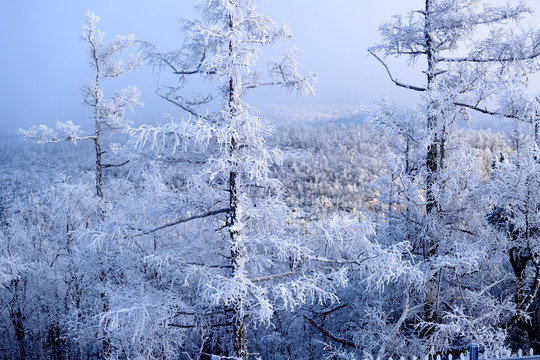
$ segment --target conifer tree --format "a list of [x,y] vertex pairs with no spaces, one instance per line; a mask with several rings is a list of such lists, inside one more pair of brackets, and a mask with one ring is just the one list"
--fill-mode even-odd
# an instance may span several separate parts
[[104,42],[104,33],[97,29],[97,25],[100,21],[99,17],[88,11],[88,22],[82,29],[81,39],[88,43],[88,55],[91,67],[95,72],[95,81],[87,82],[83,87],[84,103],[92,109],[94,121],[94,132],[90,135],[84,135],[80,124],[76,125],[72,121],[62,122],[57,122],[57,132],[44,125],[35,126],[27,130],[20,129],[19,133],[28,138],[34,139],[38,143],[55,143],[68,141],[75,143],[79,141],[90,140],[94,142],[95,154],[95,160],[96,196],[103,199],[103,169],[121,165],[103,164],[102,157],[105,152],[102,148],[103,140],[102,136],[104,131],[119,131],[126,130],[131,123],[125,118],[125,112],[143,104],[139,101],[140,90],[132,86],[115,93],[111,99],[105,99],[102,84],[104,80],[118,78],[134,70],[142,64],[140,56],[132,54],[127,55],[127,61],[122,57],[135,42],[134,36],[118,36],[108,44]]
[[[451,305],[457,298],[451,293],[459,290],[450,285],[445,289],[445,277],[453,277],[460,282],[472,281],[472,273],[451,265],[441,265],[441,258],[457,263],[473,253],[480,254],[485,251],[498,253],[485,263],[486,269],[477,268],[478,274],[497,269],[499,280],[479,276],[474,294],[489,294],[490,282],[505,281],[504,266],[498,266],[494,261],[507,261],[485,223],[485,214],[490,208],[480,193],[480,182],[472,176],[474,169],[469,150],[460,145],[454,129],[457,123],[473,121],[475,113],[531,122],[531,116],[518,113],[517,109],[524,109],[521,94],[506,91],[525,81],[527,75],[537,71],[540,58],[540,32],[520,26],[520,21],[532,11],[523,1],[493,6],[476,0],[425,0],[423,8],[409,13],[407,17],[397,16],[378,27],[383,40],[368,50],[383,66],[395,86],[423,94],[422,103],[413,115],[421,130],[415,134],[404,132],[398,134],[408,139],[416,138],[415,148],[425,149],[423,159],[416,159],[424,166],[413,176],[403,176],[404,179],[415,179],[414,183],[424,200],[423,204],[407,197],[406,209],[418,210],[420,203],[425,217],[410,227],[416,229],[416,252],[429,269],[433,277],[425,286],[424,338],[436,348],[444,342],[453,343],[447,338],[450,325],[448,319],[460,319],[462,329],[468,318],[478,317],[467,296],[460,296],[469,312],[458,311],[458,306],[442,306],[445,302]],[[407,58],[409,64],[422,71],[425,81],[421,84],[408,84],[398,80],[387,61],[387,57]],[[500,332],[508,320],[500,311],[493,306],[491,315],[485,314],[483,318]],[[386,127],[394,130],[406,128],[399,118],[387,118],[383,121]],[[479,342],[491,342],[491,346],[500,341],[471,332],[467,337],[476,337]],[[509,305],[502,294],[492,293],[493,298],[499,297],[501,308]],[[389,113],[383,106],[379,114]],[[486,237],[482,246],[477,239]]]
[[[148,126],[132,131],[140,145],[161,150],[161,156],[176,157],[177,171],[184,173],[181,187],[185,216],[153,229],[141,232],[149,236],[181,224],[199,231],[187,236],[192,243],[189,249],[182,249],[177,256],[183,259],[184,275],[197,272],[202,289],[191,295],[198,301],[186,304],[172,326],[187,326],[190,318],[187,314],[207,320],[219,310],[223,330],[214,330],[214,335],[198,354],[211,354],[246,359],[250,356],[249,327],[270,323],[274,312],[280,309],[289,310],[309,301],[323,303],[336,301],[335,288],[346,285],[345,269],[321,254],[320,242],[293,232],[287,224],[289,213],[283,203],[280,182],[270,177],[270,166],[279,161],[279,152],[266,148],[265,139],[270,129],[257,115],[257,111],[246,102],[246,95],[261,87],[283,87],[288,91],[302,95],[313,93],[314,75],[304,77],[299,74],[294,50],[262,70],[256,70],[256,61],[263,48],[291,36],[287,27],[278,27],[266,16],[258,12],[256,0],[210,0],[199,5],[200,19],[186,24],[188,39],[181,50],[169,53],[158,53],[152,45],[146,47],[152,63],[170,70],[180,78],[180,86],[162,87],[158,90],[160,96],[184,110],[189,119],[153,127]],[[208,93],[188,97],[182,85],[201,80],[216,89]],[[162,153],[170,145],[174,151]],[[174,291],[194,291],[187,289],[170,289]],[[359,239],[366,233],[359,231]]]

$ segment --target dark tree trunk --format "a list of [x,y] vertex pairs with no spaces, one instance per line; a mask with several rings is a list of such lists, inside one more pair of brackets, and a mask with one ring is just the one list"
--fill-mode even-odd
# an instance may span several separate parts
[[101,144],[99,140],[99,131],[100,130],[96,129],[96,138],[94,139],[96,156],[96,193],[99,198],[103,199],[103,175],[102,155]]
[[[230,204],[229,225],[231,229],[230,233],[231,249],[232,277],[236,276],[239,272],[243,271],[243,254],[244,246],[239,238],[240,234],[235,227],[239,220],[237,212],[239,203],[239,197],[237,185],[237,172],[231,171],[229,178]],[[245,321],[245,317],[242,299],[237,299],[232,306],[233,341],[234,355],[240,359],[247,360],[248,356],[247,347],[247,331]],[[233,138],[231,142],[231,155],[237,151],[235,139]]]
[[[236,159],[239,149],[239,145],[233,136],[230,143],[230,151],[229,156],[232,169],[229,174],[229,207],[230,205],[229,222],[230,229],[229,233],[231,244],[231,254],[232,276],[234,277],[244,270],[244,245],[240,237],[240,232],[236,226],[240,221],[238,212],[239,202],[238,174],[234,168],[237,166]],[[236,299],[232,306],[233,342],[234,356],[239,359],[248,360],[247,341],[247,330],[245,320],[245,310],[243,304],[243,299]],[[231,120],[237,116],[238,98],[237,90],[233,78],[229,76],[229,107],[228,111]],[[231,41],[229,44],[229,54],[232,58],[234,54],[234,46]],[[232,32],[235,26],[232,18],[229,16],[229,27]]]
[[18,355],[20,360],[27,360],[27,354],[25,344],[26,334],[24,326],[24,322],[25,318],[22,310],[19,303],[19,288],[20,280],[11,280],[11,288],[13,292],[13,299],[10,308],[10,315],[15,334],[15,339],[16,339],[19,352]]
[[[435,103],[429,98],[427,105],[427,132],[430,137],[430,142],[427,149],[426,160],[427,173],[426,180],[426,206],[427,224],[428,228],[422,243],[424,259],[429,259],[435,256],[438,250],[438,240],[436,237],[436,231],[433,230],[440,218],[440,207],[435,188],[443,167],[445,138],[441,124],[442,119],[438,111],[439,104]],[[431,6],[432,0],[425,0],[425,22],[424,33],[426,45],[427,69],[426,73],[427,79],[427,92],[436,90],[437,65],[437,54],[433,42],[434,41],[430,32],[432,11]],[[437,323],[439,316],[438,311],[440,284],[442,273],[440,271],[435,273],[426,285],[425,295],[424,316],[425,321],[431,323]],[[429,327],[424,330],[424,337],[430,337],[433,328]]]
[[[438,174],[442,168],[442,163],[444,155],[444,138],[439,124],[440,120],[437,111],[437,104],[431,103],[427,103],[427,128],[428,134],[432,137],[428,146],[426,161],[427,170],[426,189],[426,212],[429,216],[438,209],[438,202],[434,190],[434,186],[437,180]],[[430,33],[430,19],[431,15],[430,0],[425,0],[425,27],[424,32],[426,44],[427,69],[426,73],[427,77],[427,87],[428,91],[435,90],[436,85],[435,82],[437,74],[437,65],[436,54],[432,44],[433,40]]]

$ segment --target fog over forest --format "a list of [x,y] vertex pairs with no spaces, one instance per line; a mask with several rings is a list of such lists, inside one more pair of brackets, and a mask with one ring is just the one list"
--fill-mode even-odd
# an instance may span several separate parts
[[[81,13],[76,46],[59,45],[51,34],[65,34],[72,17],[51,24],[53,18],[22,11],[21,3],[0,6],[21,21],[5,20],[28,43],[7,41],[21,50],[2,60],[9,71],[4,80],[0,152],[0,359],[240,359],[326,359],[330,360],[449,359],[468,355],[469,346],[475,343],[483,359],[498,359],[540,352],[540,94],[540,34],[533,9],[525,1],[437,0],[397,2],[388,15],[381,4],[286,4],[281,0],[204,0],[182,14],[175,13],[168,0],[137,8],[96,2],[96,10]],[[14,70],[40,58],[43,62],[33,81]],[[50,46],[33,44],[37,32],[28,21],[50,38]],[[65,14],[78,12],[85,2],[65,6]],[[59,2],[37,5],[53,13]],[[134,36],[130,24],[150,38]]]

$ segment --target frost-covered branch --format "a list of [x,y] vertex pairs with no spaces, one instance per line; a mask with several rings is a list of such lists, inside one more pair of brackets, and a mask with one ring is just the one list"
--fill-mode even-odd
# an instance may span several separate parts
[[384,67],[390,79],[395,85],[408,89],[417,91],[422,92],[428,90],[425,88],[407,84],[400,82],[392,76],[387,64],[377,55],[370,49],[368,49],[368,52],[378,60]]
[[136,43],[133,33],[128,36],[116,36],[108,45],[103,42],[105,34],[96,28],[101,19],[98,16],[88,11],[88,23],[82,28],[83,32],[80,38],[89,43],[88,54],[91,60],[90,64],[96,70],[98,78],[113,78],[122,76],[138,68],[142,63],[142,59],[139,55],[129,54],[127,63],[122,59],[117,59],[117,55],[125,52]]
[[461,107],[467,108],[487,115],[497,116],[506,118],[511,119],[519,120],[523,120],[523,118],[522,117],[515,114],[512,114],[495,111],[490,110],[485,107],[481,107],[477,105],[473,105],[467,104],[460,102],[454,102],[454,105]]
[[169,102],[174,105],[179,107],[191,115],[200,118],[205,118],[205,116],[199,113],[196,108],[212,102],[216,97],[212,95],[204,96],[206,97],[200,96],[196,97],[195,99],[189,100],[182,96],[178,94],[179,88],[171,87],[166,87],[167,91],[165,92],[161,92],[164,87],[160,87],[160,88],[156,90],[156,94],[163,99]]
[[194,220],[208,217],[229,212],[231,210],[228,208],[223,208],[225,209],[220,209],[212,211],[208,211],[208,212],[186,218],[181,219],[165,224],[161,226],[132,235],[132,237],[136,237],[151,234],[164,229],[184,223]]
[[83,136],[79,125],[75,125],[72,121],[62,122],[58,121],[56,125],[57,132],[45,125],[33,126],[29,129],[25,130],[20,128],[18,133],[27,138],[33,139],[39,144],[65,142],[70,141],[76,143],[77,141],[92,140],[96,138],[96,136]]
[[314,94],[315,92],[314,86],[316,82],[316,74],[311,72],[306,76],[302,76],[299,72],[300,65],[295,58],[300,52],[298,49],[294,48],[278,62],[271,65],[271,77],[278,80],[276,81],[258,84],[248,85],[247,88],[257,87],[261,85],[266,86],[276,84],[284,87],[288,92],[295,92],[299,95],[304,96],[308,96]]
[[455,62],[460,63],[458,62],[481,63],[499,63],[519,61],[533,60],[540,57],[540,53],[536,53],[526,56],[520,56],[504,58],[475,58],[471,57],[453,58],[441,57],[437,58],[437,61],[444,62]]
[[106,169],[104,168],[120,167],[124,166],[130,162],[130,160],[128,160],[124,162],[119,164],[103,164],[103,168]]
[[251,278],[250,281],[254,283],[267,281],[281,279],[297,275],[300,275],[306,273],[306,271],[290,271],[292,272],[288,272],[277,274],[271,275],[255,278]]

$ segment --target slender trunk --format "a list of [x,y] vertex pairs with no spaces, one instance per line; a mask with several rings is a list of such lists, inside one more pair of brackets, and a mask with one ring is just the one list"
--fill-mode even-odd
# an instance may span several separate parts
[[[229,224],[231,228],[230,232],[231,250],[232,276],[235,276],[244,271],[244,245],[241,239],[240,232],[236,226],[240,220],[238,216],[239,198],[237,182],[237,172],[231,171],[229,175],[230,207],[230,217]],[[247,331],[245,321],[245,316],[242,299],[237,299],[232,306],[233,342],[234,353],[236,357],[243,360],[247,360],[248,356],[247,349]],[[235,139],[231,139],[231,158],[237,150]]]
[[[430,137],[426,157],[426,165],[427,169],[426,182],[426,214],[431,221],[435,221],[439,218],[440,208],[435,189],[440,174],[443,168],[445,153],[445,130],[443,126],[443,120],[440,111],[440,105],[435,100],[428,98],[426,106],[427,112],[427,131]],[[426,74],[427,78],[427,86],[428,92],[437,91],[437,85],[436,78],[438,75],[438,70],[437,51],[430,33],[431,23],[431,0],[425,0],[425,27],[424,31],[426,46],[427,68]],[[438,246],[437,240],[433,238],[432,234],[428,231],[427,237],[424,241],[424,258],[429,258],[436,254]]]
[[93,54],[92,54],[94,65],[95,63],[96,75],[94,89],[94,103],[93,103],[95,119],[95,136],[94,141],[96,157],[96,190],[97,196],[101,199],[103,199],[102,171],[103,169],[101,160],[102,154],[100,138],[101,122],[100,100],[101,100],[100,82],[101,76],[101,63],[99,59],[97,46],[93,39],[93,35],[89,35],[88,40],[92,47]]
[[537,117],[533,120],[534,124],[534,133],[535,145],[538,150],[540,147],[540,118],[538,117]]
[[[96,135],[96,139],[94,139],[96,156],[96,192],[97,196],[101,199],[103,199],[103,183],[102,168],[103,170],[102,163],[102,159],[101,161],[102,155],[101,144],[97,136],[99,135]],[[96,134],[98,134],[98,131],[96,131]]]
[[[432,222],[439,220],[439,215],[440,209],[435,188],[438,178],[443,166],[444,150],[444,138],[443,129],[441,129],[441,119],[438,109],[439,105],[432,100],[428,98],[427,109],[427,131],[430,137],[430,142],[427,149],[426,162],[427,171],[426,182],[426,212],[428,224],[428,228],[422,246],[423,255],[426,260],[431,258],[437,253],[438,245],[438,241],[432,228],[434,224]],[[431,35],[431,6],[432,0],[425,0],[425,23],[424,32],[426,48],[427,66],[426,76],[428,93],[436,90],[437,64],[436,50],[433,43],[433,39]],[[438,318],[438,306],[441,276],[441,271],[435,273],[426,285],[425,293],[424,320],[429,323],[436,323]],[[423,336],[427,339],[432,334],[433,326],[425,328]]]
[[18,344],[19,350],[19,360],[26,360],[26,354],[25,341],[26,335],[24,327],[24,318],[22,314],[21,310],[18,306],[14,306],[17,307],[13,309],[12,320],[14,326],[16,339]]
[[[234,229],[230,231],[231,249],[232,275],[233,277],[242,272],[243,272],[244,258],[243,254],[244,246],[241,241],[239,231],[235,230],[235,226],[238,222],[237,214],[238,204],[238,195],[236,183],[237,172],[230,172],[230,189],[231,193],[230,200],[231,205],[230,222],[230,226]],[[233,340],[233,345],[235,356],[240,359],[245,360],[248,358],[247,347],[247,331],[245,321],[245,313],[242,299],[237,299],[232,306]]]
[[405,138],[406,142],[405,157],[405,174],[408,176],[410,176],[412,172],[410,164],[410,141],[411,141],[409,136],[406,136]]
[[96,193],[99,198],[103,200],[103,177],[102,154],[100,138],[101,124],[100,99],[100,85],[99,64],[96,58],[96,63],[97,71],[95,89],[95,136],[94,141],[96,157]]
[[[96,194],[99,199],[103,201],[103,171],[101,141],[100,137],[101,133],[101,125],[102,117],[100,105],[101,95],[100,83],[101,75],[101,64],[98,57],[95,44],[91,41],[94,49],[94,60],[96,68],[96,75],[94,91],[95,103],[94,101],[95,123],[95,135],[94,140],[96,159],[95,178],[96,176]],[[103,327],[103,339],[102,343],[103,349],[103,359],[109,359],[112,353],[111,343],[107,329],[107,323]],[[100,295],[102,302],[102,312],[106,313],[109,309],[107,293],[103,290]],[[106,280],[106,274],[105,267],[102,261],[100,261],[100,271],[99,278],[101,283],[105,288]],[[104,211],[100,203],[98,211],[101,222],[105,217]]]
[[[103,326],[103,359],[107,359],[111,358],[112,352],[111,342],[110,339],[107,328],[110,322],[105,321]],[[102,312],[105,313],[109,312],[109,307],[107,294],[104,290],[101,295],[102,307]],[[100,262],[101,271],[100,272],[100,280],[101,284],[106,285],[107,281],[103,263]]]
[[13,292],[13,299],[10,308],[10,315],[12,323],[14,330],[19,352],[18,355],[20,360],[25,360],[27,357],[25,343],[26,333],[24,327],[24,321],[25,319],[20,306],[19,301],[18,293],[19,289],[19,280],[11,280],[11,288]]
[[[426,191],[427,191],[426,213],[430,215],[438,208],[437,200],[433,190],[437,175],[442,166],[443,145],[439,127],[439,119],[437,115],[436,105],[431,102],[427,104],[427,130],[431,137],[431,141],[428,146],[426,163],[427,167]],[[424,32],[426,44],[427,69],[426,73],[427,79],[427,88],[429,92],[435,89],[435,81],[437,70],[437,63],[433,46],[433,40],[430,33],[430,19],[431,13],[430,4],[430,0],[425,0],[425,25]]]
[[[532,240],[531,235],[534,239],[534,234],[537,230],[533,224],[538,213],[538,209],[537,205],[534,201],[534,196],[533,192],[536,190],[531,184],[534,180],[532,175],[528,175],[526,180],[527,194],[525,205],[525,239],[527,245],[525,251],[518,251],[517,254],[521,257],[521,261],[523,270],[517,275],[518,291],[516,295],[516,302],[522,311],[527,311],[532,304],[540,287],[540,275],[539,271],[538,254],[534,253],[534,244],[531,244]],[[525,270],[530,260],[534,266],[535,271],[534,280],[534,285],[528,289],[525,286]],[[535,123],[535,130],[537,128]]]
[[[244,266],[245,261],[244,256],[245,249],[238,226],[240,221],[239,204],[238,174],[236,171],[237,161],[236,159],[239,147],[234,136],[231,139],[229,154],[231,169],[229,176],[229,192],[230,196],[229,201],[230,211],[229,215],[230,231],[232,276],[234,277],[238,275],[243,276]],[[245,320],[245,311],[242,298],[235,300],[232,306],[233,342],[234,356],[239,359],[248,360],[247,341],[247,330]],[[238,100],[238,94],[232,74],[229,77],[229,102],[228,106],[229,116],[231,120],[237,116]],[[234,54],[234,46],[232,40],[229,43],[229,55],[231,59]],[[232,32],[234,29],[233,17],[229,16],[229,28]]]
[[[231,249],[232,275],[233,277],[242,272],[244,264],[244,246],[240,237],[240,233],[235,226],[239,220],[237,211],[239,204],[238,190],[236,181],[237,179],[237,173],[231,170],[229,180],[230,202],[230,225],[232,230],[230,231]],[[242,299],[238,299],[233,303],[232,310],[233,336],[233,341],[234,355],[238,358],[244,360],[248,359],[247,346],[247,331],[245,321],[245,316]],[[232,138],[231,151],[236,151],[234,138]]]

